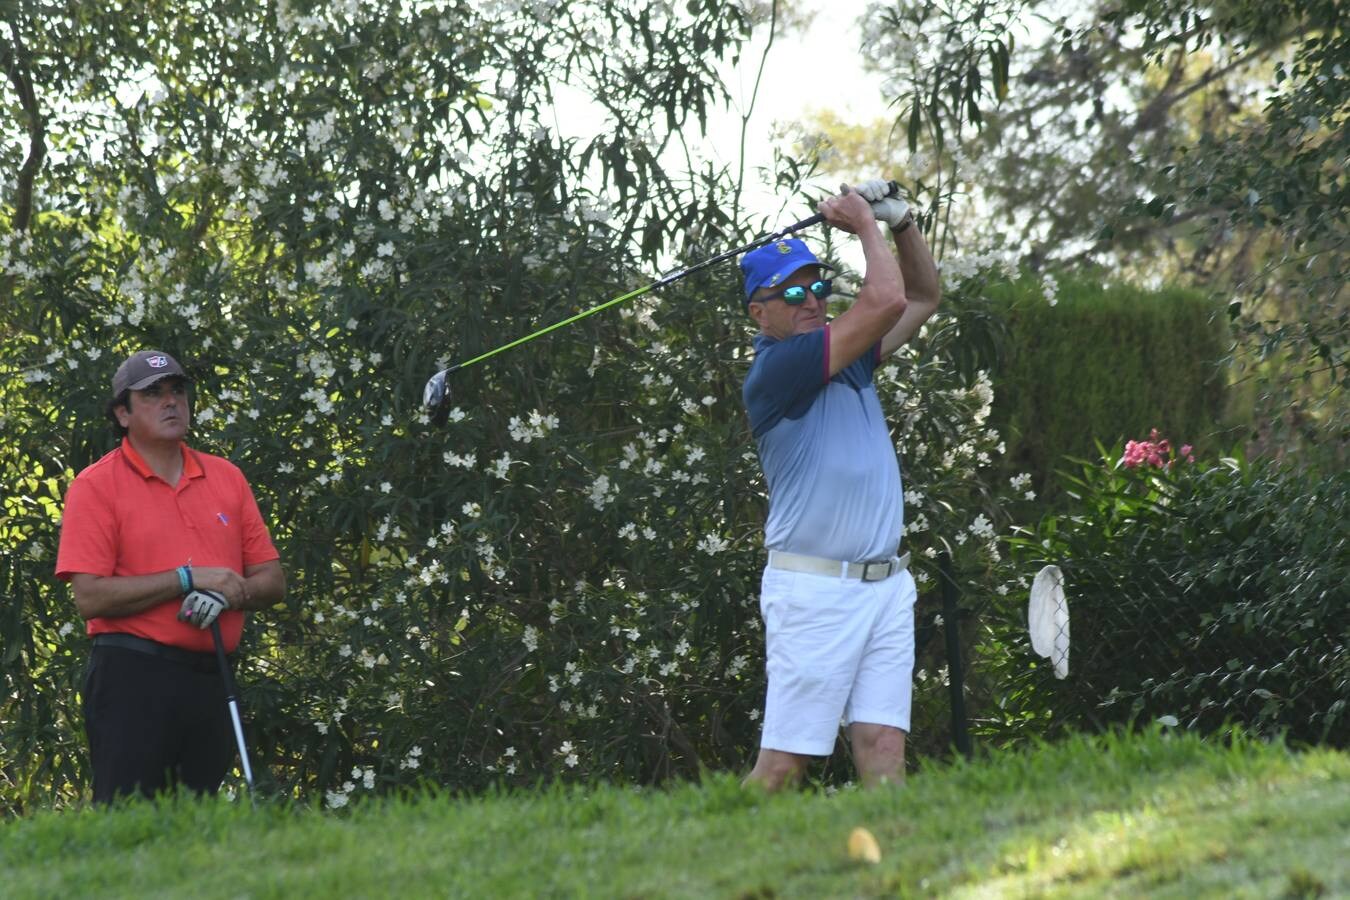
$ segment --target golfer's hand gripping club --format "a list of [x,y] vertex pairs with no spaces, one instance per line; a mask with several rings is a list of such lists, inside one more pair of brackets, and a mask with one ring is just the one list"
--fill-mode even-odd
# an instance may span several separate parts
[[186,595],[177,615],[178,620],[192,625],[200,629],[207,629],[215,624],[221,612],[231,607],[224,596],[216,592],[197,588]]
[[900,224],[910,212],[910,206],[905,200],[898,198],[899,188],[897,182],[872,179],[855,186],[853,190],[869,202],[876,220],[892,228]]
[[[816,214],[775,232],[688,267],[671,272],[652,283],[610,300],[475,357],[438,372],[429,379],[424,388],[423,402],[433,424],[442,425],[448,416],[450,393],[447,379],[450,374],[478,363],[616,305],[638,297],[655,289],[667,286],[689,275],[822,222],[826,219],[823,214]],[[896,219],[902,218],[908,207],[902,200],[885,200],[897,196],[901,187],[894,181],[873,180],[865,183],[867,190],[880,198],[882,202],[898,203],[903,207]],[[864,193],[864,198],[869,200],[878,219],[882,219],[872,198]],[[857,191],[863,194],[863,185]]]

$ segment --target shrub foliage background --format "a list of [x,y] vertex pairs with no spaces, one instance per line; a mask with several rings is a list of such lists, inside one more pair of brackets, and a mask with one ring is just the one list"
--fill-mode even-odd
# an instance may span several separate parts
[[[354,796],[424,779],[459,789],[561,776],[648,780],[743,764],[757,740],[763,669],[756,597],[764,497],[738,397],[750,332],[739,310],[735,271],[717,271],[454,376],[454,411],[447,429],[434,429],[419,408],[422,383],[433,371],[650,280],[656,267],[708,257],[770,224],[732,220],[732,179],[711,165],[673,179],[659,155],[679,143],[696,159],[698,126],[719,94],[712,61],[736,51],[749,26],[740,5],[704,0],[691,4],[541,2],[491,6],[398,3],[148,4],[143,18],[85,4],[22,2],[3,50],[29,92],[8,98],[5,151],[38,160],[32,175],[7,186],[0,218],[4,506],[0,527],[4,652],[0,660],[0,806],[11,811],[79,798],[85,778],[77,691],[88,646],[66,588],[52,579],[61,498],[71,477],[112,446],[101,413],[112,369],[126,353],[148,345],[172,351],[196,378],[194,444],[236,460],[254,484],[291,581],[286,607],[253,618],[239,663],[255,767],[284,792],[341,806]],[[921,581],[933,584],[932,555],[948,547],[964,584],[1000,579],[994,534],[1001,501],[973,476],[997,454],[998,436],[983,426],[993,398],[978,356],[961,349],[984,325],[953,289],[950,311],[885,378],[910,492],[908,537]],[[592,96],[606,115],[597,134],[577,137],[550,104],[564,90]],[[922,674],[919,702],[942,689],[938,658]],[[789,165],[781,189],[799,186]]]
[[[993,375],[996,397],[991,421],[1007,437],[1008,449],[1004,464],[1009,473],[1031,472],[1036,489],[1044,495],[1059,492],[1054,473],[1065,456],[1092,457],[1098,441],[1111,445],[1158,428],[1206,451],[1225,450],[1241,437],[1226,420],[1227,376],[1223,362],[1231,343],[1214,300],[1195,290],[1169,287],[1155,292],[1082,274],[1005,283],[990,292],[994,307],[1006,325],[1005,351]],[[1045,302],[1047,289],[1056,305]]]
[[1062,567],[1071,616],[1070,678],[1060,682],[1031,654],[1025,628],[1025,597],[1005,608],[985,665],[1004,674],[996,679],[1006,687],[1000,728],[1030,727],[1041,735],[1162,719],[1204,733],[1224,733],[1235,726],[1252,733],[1346,746],[1350,681],[1350,593],[1345,576],[1350,543],[1342,523],[1350,509],[1350,480],[1345,473],[1327,476],[1266,461],[1245,464],[1233,459],[1189,462],[1175,454],[1169,466],[1123,467],[1119,449],[1096,463],[1082,462],[1078,473],[1064,475],[1066,488],[1079,503],[1068,515],[1048,517],[1016,544],[1013,554],[1030,570],[1052,562]]

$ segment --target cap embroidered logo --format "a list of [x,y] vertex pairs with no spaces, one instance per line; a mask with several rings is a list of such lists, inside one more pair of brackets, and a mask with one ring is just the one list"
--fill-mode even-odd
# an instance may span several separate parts
[[789,254],[792,250],[791,246],[786,242],[779,242],[777,245],[777,249],[780,254]]
[[168,361],[167,357],[160,355],[151,356],[146,359],[147,364],[152,368],[158,369],[166,367],[168,365]]

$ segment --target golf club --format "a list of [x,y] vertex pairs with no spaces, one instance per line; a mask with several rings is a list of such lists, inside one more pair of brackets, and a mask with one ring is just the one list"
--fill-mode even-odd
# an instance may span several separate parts
[[253,777],[244,738],[236,693],[236,688],[231,669],[225,653],[219,622],[215,620],[210,626],[220,670],[225,685],[226,697],[246,783],[250,794],[254,791]]
[[[449,391],[446,379],[450,374],[473,365],[614,306],[671,284],[685,277],[743,253],[747,252],[824,221],[824,214],[816,214],[751,242],[685,268],[674,271],[647,285],[612,299],[527,335],[436,373],[425,384],[423,401],[433,423],[439,425],[444,424],[448,411]],[[899,185],[892,180],[887,196],[896,196],[899,192]]]

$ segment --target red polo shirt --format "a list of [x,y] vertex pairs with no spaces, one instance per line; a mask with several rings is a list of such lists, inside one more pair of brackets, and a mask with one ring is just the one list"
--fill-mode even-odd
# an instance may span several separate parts
[[[164,572],[189,563],[195,567],[227,567],[243,575],[245,568],[279,558],[243,472],[227,460],[182,446],[184,469],[175,487],[158,477],[125,438],[122,445],[79,473],[66,493],[56,571],[57,578],[68,581],[76,572],[102,576],[133,576]],[[87,620],[87,633],[122,632],[194,651],[211,652],[214,646],[210,631],[177,621],[180,597],[126,617],[97,617]],[[225,611],[219,618],[226,651],[235,650],[242,632],[244,612]]]

